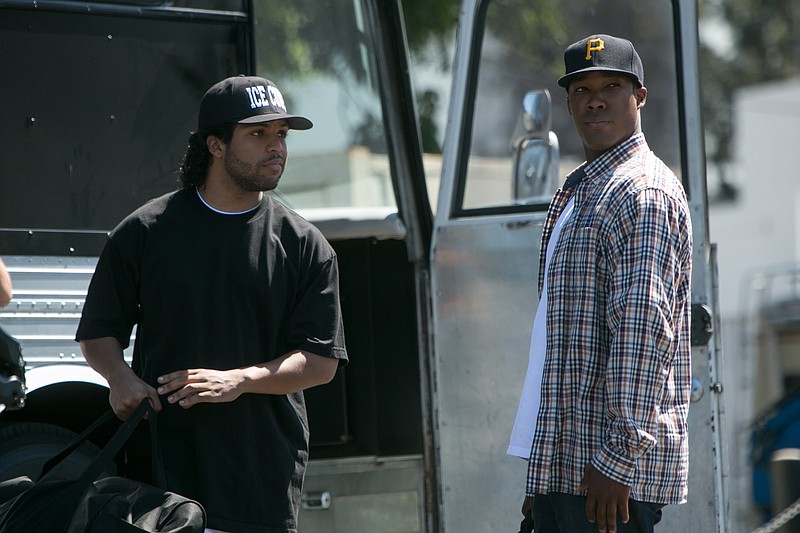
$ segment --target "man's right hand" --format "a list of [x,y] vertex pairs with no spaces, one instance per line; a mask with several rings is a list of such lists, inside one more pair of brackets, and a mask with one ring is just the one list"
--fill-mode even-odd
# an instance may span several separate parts
[[143,399],[149,398],[152,406],[157,413],[162,407],[156,389],[145,382],[138,377],[124,359],[122,348],[119,342],[113,337],[102,337],[100,338],[81,340],[80,343],[83,354],[88,364],[97,372],[107,380],[109,387],[109,402],[114,412],[119,419],[126,420],[133,412]]
[[109,402],[116,416],[121,420],[126,420],[146,397],[150,400],[151,405],[157,413],[161,411],[162,407],[156,389],[138,377],[126,364],[125,368],[107,377],[110,389],[109,396]]

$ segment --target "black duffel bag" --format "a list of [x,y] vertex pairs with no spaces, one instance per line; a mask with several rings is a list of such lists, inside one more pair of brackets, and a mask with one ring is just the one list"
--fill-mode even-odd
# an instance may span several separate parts
[[200,503],[172,492],[123,477],[103,477],[102,472],[113,460],[144,416],[148,414],[150,423],[154,482],[161,487],[166,486],[163,464],[158,444],[154,410],[145,399],[136,410],[120,427],[101,452],[86,468],[77,479],[65,479],[53,471],[54,467],[84,442],[95,430],[115,417],[113,412],[109,411],[73,440],[67,447],[45,463],[39,478],[35,483],[26,476],[0,482],[0,495],[8,498],[0,507],[0,533],[132,533],[151,532],[174,533],[204,533],[207,515]]

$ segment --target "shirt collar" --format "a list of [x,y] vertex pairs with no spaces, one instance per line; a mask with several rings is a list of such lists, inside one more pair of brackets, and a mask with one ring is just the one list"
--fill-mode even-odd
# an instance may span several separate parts
[[585,169],[586,165],[582,164],[574,170],[567,176],[562,189],[567,190],[571,189],[577,186],[582,180],[585,176]]
[[584,173],[590,178],[599,175],[604,175],[632,157],[636,153],[640,151],[650,151],[642,131],[633,135],[612,148],[590,163],[583,166]]

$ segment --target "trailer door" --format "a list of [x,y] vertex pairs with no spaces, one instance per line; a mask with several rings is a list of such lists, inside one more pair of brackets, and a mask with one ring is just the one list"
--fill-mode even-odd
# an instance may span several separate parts
[[[651,148],[682,178],[691,199],[695,232],[694,303],[712,307],[706,216],[703,149],[696,70],[697,25],[694,1],[644,0],[633,4],[625,0],[608,0],[601,5],[583,0],[510,2],[472,0],[463,4],[458,36],[450,110],[430,259],[433,327],[432,401],[439,496],[439,528],[446,532],[512,530],[519,524],[527,461],[505,454],[528,364],[529,337],[537,302],[538,251],[546,208],[554,190],[568,172],[583,161],[583,150],[566,110],[564,90],[555,83],[563,71],[563,50],[571,43],[591,33],[608,33],[632,39],[644,61],[649,98],[643,113],[643,127]],[[707,335],[693,350],[693,372],[697,387],[690,415],[691,447],[690,504],[666,508],[662,531],[718,531],[725,527],[721,452],[718,439],[719,399],[712,391],[715,350],[709,348]],[[556,162],[556,184],[546,169]],[[547,115],[548,95],[552,103]]]

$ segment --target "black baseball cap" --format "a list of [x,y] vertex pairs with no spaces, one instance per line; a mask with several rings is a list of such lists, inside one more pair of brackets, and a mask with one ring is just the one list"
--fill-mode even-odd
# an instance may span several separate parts
[[573,77],[586,72],[597,71],[607,71],[623,73],[633,78],[640,86],[644,86],[644,72],[642,62],[632,43],[628,40],[604,34],[597,34],[585,38],[570,45],[564,52],[565,75],[558,79],[558,85],[567,88]]
[[252,124],[286,119],[291,129],[304,130],[312,128],[312,122],[304,117],[287,113],[283,97],[274,82],[261,77],[240,75],[222,80],[208,89],[201,102],[198,118],[198,127],[200,131],[225,123]]

